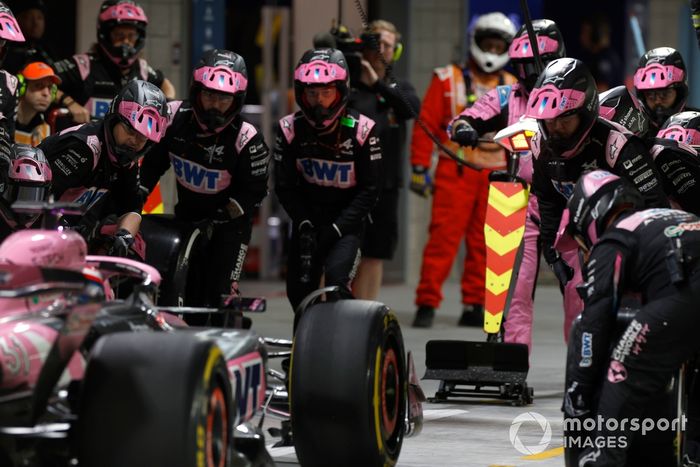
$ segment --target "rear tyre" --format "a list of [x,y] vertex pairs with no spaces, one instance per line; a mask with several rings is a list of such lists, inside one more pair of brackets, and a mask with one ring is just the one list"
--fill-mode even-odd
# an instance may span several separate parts
[[84,380],[78,426],[78,450],[81,466],[96,467],[150,467],[159,465],[173,467],[205,466],[210,467],[226,467],[230,460],[235,406],[231,402],[231,391],[227,368],[220,349],[215,343],[199,339],[188,333],[120,333],[106,336],[98,341],[92,351]]
[[389,466],[395,464],[399,456],[405,431],[406,405],[406,364],[402,335],[396,316],[382,303],[360,300],[342,300],[335,302],[317,304],[305,311],[299,322],[295,336],[291,366],[290,394],[292,429],[294,444],[300,464],[306,467],[325,466]]

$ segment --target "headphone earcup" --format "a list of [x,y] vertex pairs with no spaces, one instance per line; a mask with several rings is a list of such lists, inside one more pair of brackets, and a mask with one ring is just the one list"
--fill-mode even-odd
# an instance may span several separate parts
[[58,87],[56,84],[52,84],[50,89],[51,97],[51,101],[54,102],[55,102],[57,97]]
[[401,56],[403,51],[403,44],[400,42],[398,42],[395,47],[394,53],[392,59],[393,62],[397,62]]
[[27,83],[23,75],[18,73],[17,77],[19,86],[18,87],[18,97],[23,97],[26,93]]

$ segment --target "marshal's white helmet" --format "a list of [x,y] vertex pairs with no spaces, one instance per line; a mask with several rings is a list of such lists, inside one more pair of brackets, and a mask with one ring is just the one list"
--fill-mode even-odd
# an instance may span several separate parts
[[[470,41],[470,48],[469,52],[471,57],[484,72],[491,73],[503,68],[508,62],[509,58],[507,50],[516,33],[516,27],[509,18],[500,12],[492,12],[480,16],[473,26]],[[487,52],[481,49],[479,45],[482,39],[488,37],[497,37],[503,39],[506,43],[506,47],[504,53],[498,54]]]

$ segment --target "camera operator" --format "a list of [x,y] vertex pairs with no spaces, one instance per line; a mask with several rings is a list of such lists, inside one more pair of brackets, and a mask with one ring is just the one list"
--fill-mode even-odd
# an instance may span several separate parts
[[368,31],[360,37],[363,48],[360,62],[359,82],[352,82],[348,106],[373,119],[376,124],[376,131],[381,143],[383,164],[379,198],[369,217],[361,249],[362,257],[353,287],[355,297],[365,299],[376,299],[381,285],[383,272],[383,261],[393,259],[398,239],[398,210],[399,190],[402,185],[402,171],[406,138],[406,122],[419,112],[420,101],[412,85],[405,81],[396,81],[388,70],[401,55],[400,33],[393,24],[384,20],[375,20],[368,27]]

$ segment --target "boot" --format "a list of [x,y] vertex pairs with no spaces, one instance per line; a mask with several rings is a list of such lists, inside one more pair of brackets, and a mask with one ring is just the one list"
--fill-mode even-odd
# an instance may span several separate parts
[[482,305],[478,304],[464,304],[463,311],[458,323],[459,326],[478,327],[482,327],[484,322],[484,310]]
[[428,328],[432,327],[435,311],[433,307],[428,306],[424,305],[420,305],[417,310],[412,326],[418,328]]

